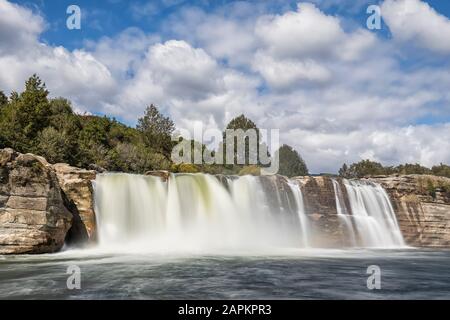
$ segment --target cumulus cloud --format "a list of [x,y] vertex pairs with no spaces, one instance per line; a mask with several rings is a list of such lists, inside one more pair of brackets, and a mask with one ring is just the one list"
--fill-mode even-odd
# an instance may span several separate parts
[[0,53],[1,55],[14,53],[26,46],[33,44],[35,41],[37,36],[44,30],[45,24],[44,20],[41,16],[33,14],[31,10],[27,9],[16,4],[11,3],[5,0],[0,0]]
[[290,58],[308,56],[323,56],[329,54],[329,49],[336,45],[343,36],[343,32],[339,24],[339,20],[335,17],[325,15],[316,7],[312,4],[308,3],[300,3],[296,12],[288,12],[282,15],[270,16],[261,17],[256,26],[256,34],[268,48],[273,55],[284,58]]
[[20,90],[25,80],[33,73],[37,73],[44,79],[54,95],[66,96],[74,101],[80,109],[85,110],[98,101],[109,95],[115,86],[115,80],[108,69],[91,54],[83,50],[75,50],[71,52],[63,47],[55,47],[49,46],[39,41],[38,37],[44,30],[45,23],[43,18],[28,9],[4,0],[0,0],[0,52],[0,87],[6,91]]
[[381,9],[383,18],[390,30],[396,40],[403,42],[410,42],[428,50],[443,54],[450,54],[450,19],[447,17],[438,13],[428,4],[419,0],[385,0],[382,5]]
[[324,83],[330,80],[331,76],[331,72],[325,67],[310,59],[300,61],[292,59],[280,60],[275,59],[269,55],[258,53],[255,57],[253,65],[254,70],[260,73],[267,82],[270,87],[277,89],[283,89],[301,85],[309,82],[318,83]]

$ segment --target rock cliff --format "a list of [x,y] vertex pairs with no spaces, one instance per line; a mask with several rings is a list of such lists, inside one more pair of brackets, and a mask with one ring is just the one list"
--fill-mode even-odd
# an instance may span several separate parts
[[422,175],[405,175],[403,176],[390,176],[372,177],[370,180],[380,183],[386,190],[390,196],[399,224],[401,230],[405,240],[410,246],[425,247],[450,247],[450,178]]
[[[366,179],[379,184],[387,191],[393,207],[401,231],[406,244],[415,247],[450,247],[450,178],[427,175],[393,175],[391,176],[382,176],[370,177]],[[348,243],[344,224],[337,218],[336,198],[331,177],[321,176],[317,177],[300,177],[294,178],[301,184],[304,197],[305,210],[313,222],[313,226],[317,231],[318,237],[316,244],[326,246],[344,246]],[[349,200],[341,178],[334,178],[341,185],[342,199],[345,203],[344,207],[350,208]]]
[[19,154],[10,149],[2,149],[0,153],[0,254],[44,253],[57,251],[63,246],[65,237],[72,223],[72,214],[65,206],[58,180],[53,169],[43,158],[28,154]]
[[60,250],[65,243],[74,245],[82,244],[95,239],[95,214],[93,204],[93,193],[91,181],[95,179],[95,172],[71,167],[65,164],[50,165],[44,158],[31,154],[21,154],[9,149],[1,149],[0,154],[0,254],[48,253]]
[[92,181],[95,180],[96,172],[91,170],[86,170],[70,166],[66,164],[56,164],[52,166],[57,176],[60,186],[63,192],[63,197],[65,201],[65,205],[71,212],[73,216],[73,221],[72,226],[68,233],[66,240],[69,245],[78,245],[96,241],[96,221],[94,207],[94,199]]

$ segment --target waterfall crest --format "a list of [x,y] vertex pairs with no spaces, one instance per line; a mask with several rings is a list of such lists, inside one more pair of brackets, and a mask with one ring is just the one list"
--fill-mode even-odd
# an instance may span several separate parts
[[[317,225],[315,212],[305,212],[304,197],[299,182],[278,176],[216,176],[201,174],[172,174],[166,182],[158,177],[118,173],[98,174],[95,183],[95,202],[100,247],[120,247],[146,250],[169,251],[174,250],[205,251],[283,248],[302,248],[315,247],[314,243],[317,239],[322,240],[326,235]],[[405,245],[387,194],[381,186],[365,181],[343,181],[346,193],[345,197],[340,182],[333,180],[338,219],[345,226],[346,242],[348,247],[392,247]],[[344,200],[348,196],[349,209]]]

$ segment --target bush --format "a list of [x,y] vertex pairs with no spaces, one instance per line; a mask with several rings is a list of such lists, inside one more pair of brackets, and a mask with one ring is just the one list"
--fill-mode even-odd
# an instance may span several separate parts
[[304,161],[297,151],[292,148],[293,147],[286,145],[282,145],[277,152],[279,159],[279,174],[289,177],[299,176],[303,176],[308,175],[308,169]]
[[171,167],[171,171],[178,173],[196,173],[200,172],[199,168],[196,165],[187,163],[183,163],[179,164],[173,164]]
[[258,176],[261,174],[261,170],[260,167],[253,165],[249,166],[246,166],[241,169],[238,174],[241,176],[248,175]]

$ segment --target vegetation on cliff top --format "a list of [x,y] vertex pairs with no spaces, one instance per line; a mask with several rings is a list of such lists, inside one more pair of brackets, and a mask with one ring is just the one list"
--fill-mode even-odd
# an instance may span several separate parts
[[[64,162],[74,166],[93,169],[103,168],[110,171],[141,173],[151,170],[170,170],[176,172],[197,172],[233,174],[248,172],[255,174],[260,170],[248,168],[248,147],[245,157],[245,163],[238,165],[236,154],[234,155],[235,165],[175,164],[171,162],[171,152],[176,143],[170,139],[175,129],[173,121],[159,112],[156,106],[152,105],[146,108],[144,115],[139,119],[135,129],[106,116],[84,115],[77,114],[72,110],[71,102],[64,98],[49,98],[49,92],[43,82],[36,74],[25,82],[25,89],[22,93],[12,92],[9,98],[0,90],[0,148],[10,147],[21,153],[33,153],[43,156],[51,163]],[[280,150],[280,162],[282,172],[287,175],[308,174],[305,163],[294,149],[288,146],[283,146]],[[226,129],[256,129],[258,150],[261,145],[260,141],[259,130],[255,123],[242,114],[230,121]],[[186,141],[193,148],[199,148],[202,152],[206,147],[195,141]],[[225,131],[223,144],[225,144]]]
[[363,160],[361,161],[350,165],[344,164],[339,171],[339,175],[346,178],[361,178],[365,176],[400,174],[404,175],[411,174],[423,174],[447,177],[450,177],[450,166],[443,164],[437,165],[430,168],[425,167],[419,164],[404,164],[396,166],[384,166],[380,163],[368,160]]
[[[176,128],[172,120],[161,113],[154,104],[146,108],[144,115],[139,119],[136,128],[129,127],[109,117],[77,114],[72,109],[71,102],[64,98],[49,99],[49,92],[41,79],[35,74],[25,82],[25,89],[22,93],[12,92],[9,98],[0,90],[0,148],[10,147],[22,153],[33,153],[43,156],[51,163],[64,162],[74,166],[94,169],[100,167],[110,171],[141,173],[151,170],[170,170],[176,172],[204,172],[214,174],[258,174],[258,168],[249,164],[248,137],[245,141],[246,146],[245,160],[238,163],[235,147],[234,165],[181,164],[175,165],[171,160],[171,152],[176,143],[170,139]],[[395,166],[384,166],[380,163],[368,160],[363,160],[349,166],[345,163],[339,171],[340,177],[357,178],[373,175],[406,174],[426,174],[450,177],[450,166],[442,164],[428,168],[418,164],[406,164]],[[298,152],[288,145],[283,145],[278,151],[280,166],[279,174],[290,176],[308,175],[308,169],[306,164]],[[243,114],[229,121],[225,129],[255,129],[257,133],[257,151],[263,146],[257,125]],[[205,150],[206,147],[198,142],[184,140],[194,149]],[[226,132],[223,131],[223,145],[226,146]]]

